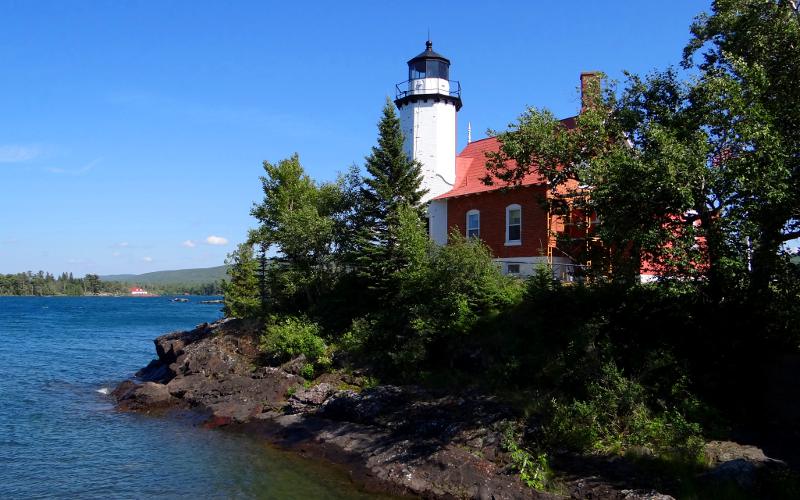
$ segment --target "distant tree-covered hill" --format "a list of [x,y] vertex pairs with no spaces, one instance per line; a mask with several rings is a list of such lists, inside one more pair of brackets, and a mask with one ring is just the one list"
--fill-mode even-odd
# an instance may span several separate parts
[[182,284],[197,284],[212,283],[227,278],[226,271],[228,267],[224,265],[215,267],[177,270],[170,270],[153,272],[136,275],[132,274],[127,274],[100,276],[100,281],[110,281],[131,283],[135,283],[139,285],[157,285],[181,283]]

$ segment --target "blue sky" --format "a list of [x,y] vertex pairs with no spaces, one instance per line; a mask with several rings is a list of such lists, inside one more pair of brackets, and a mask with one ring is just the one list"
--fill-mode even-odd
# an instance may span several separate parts
[[502,129],[529,105],[549,108],[561,117],[576,114],[579,72],[599,69],[618,79],[624,70],[640,73],[678,63],[693,16],[708,8],[709,1],[646,3],[630,1],[579,2],[384,2],[26,1],[0,0],[0,110],[0,273],[39,270],[110,274],[219,265],[254,223],[248,210],[260,197],[261,161],[277,161],[297,151],[311,176],[326,181],[355,163],[360,166],[376,138],[376,125],[385,97],[394,94],[394,84],[406,79],[406,61],[423,50],[429,28],[435,49],[452,60],[451,78],[462,81],[464,106],[458,116],[459,149],[465,145],[467,122],[472,124],[473,138],[483,137],[487,128]]

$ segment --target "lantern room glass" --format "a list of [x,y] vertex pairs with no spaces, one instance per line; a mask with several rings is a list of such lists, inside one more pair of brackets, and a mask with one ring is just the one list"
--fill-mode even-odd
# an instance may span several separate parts
[[432,59],[412,61],[409,65],[409,79],[440,78],[440,79],[449,80],[449,65],[443,61]]

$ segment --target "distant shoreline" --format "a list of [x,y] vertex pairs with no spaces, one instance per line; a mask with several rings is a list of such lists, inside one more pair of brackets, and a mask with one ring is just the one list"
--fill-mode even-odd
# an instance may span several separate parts
[[36,295],[26,294],[24,295],[0,295],[0,298],[12,297],[39,298],[127,298],[161,298],[184,297],[223,297],[220,295],[213,294],[211,295],[203,295],[189,294],[191,295],[175,294],[147,295],[113,294],[83,295],[68,295],[64,294],[50,295]]

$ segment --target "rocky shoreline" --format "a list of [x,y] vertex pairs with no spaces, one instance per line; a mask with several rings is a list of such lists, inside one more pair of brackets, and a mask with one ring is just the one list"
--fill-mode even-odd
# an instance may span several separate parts
[[[311,382],[298,375],[305,361],[301,358],[277,367],[261,366],[257,323],[228,318],[187,331],[171,333],[154,339],[158,358],[137,373],[135,380],[123,381],[112,393],[120,410],[157,414],[191,411],[205,427],[222,427],[263,439],[275,445],[345,466],[354,480],[369,490],[427,498],[475,498],[479,499],[560,498],[564,496],[540,492],[527,488],[511,470],[502,445],[502,432],[516,417],[513,410],[494,398],[476,393],[439,394],[416,387],[380,386],[364,388],[364,378],[356,374],[326,374]],[[577,498],[672,498],[649,489],[632,489],[614,485],[595,476],[577,476],[564,480],[565,495]]]

